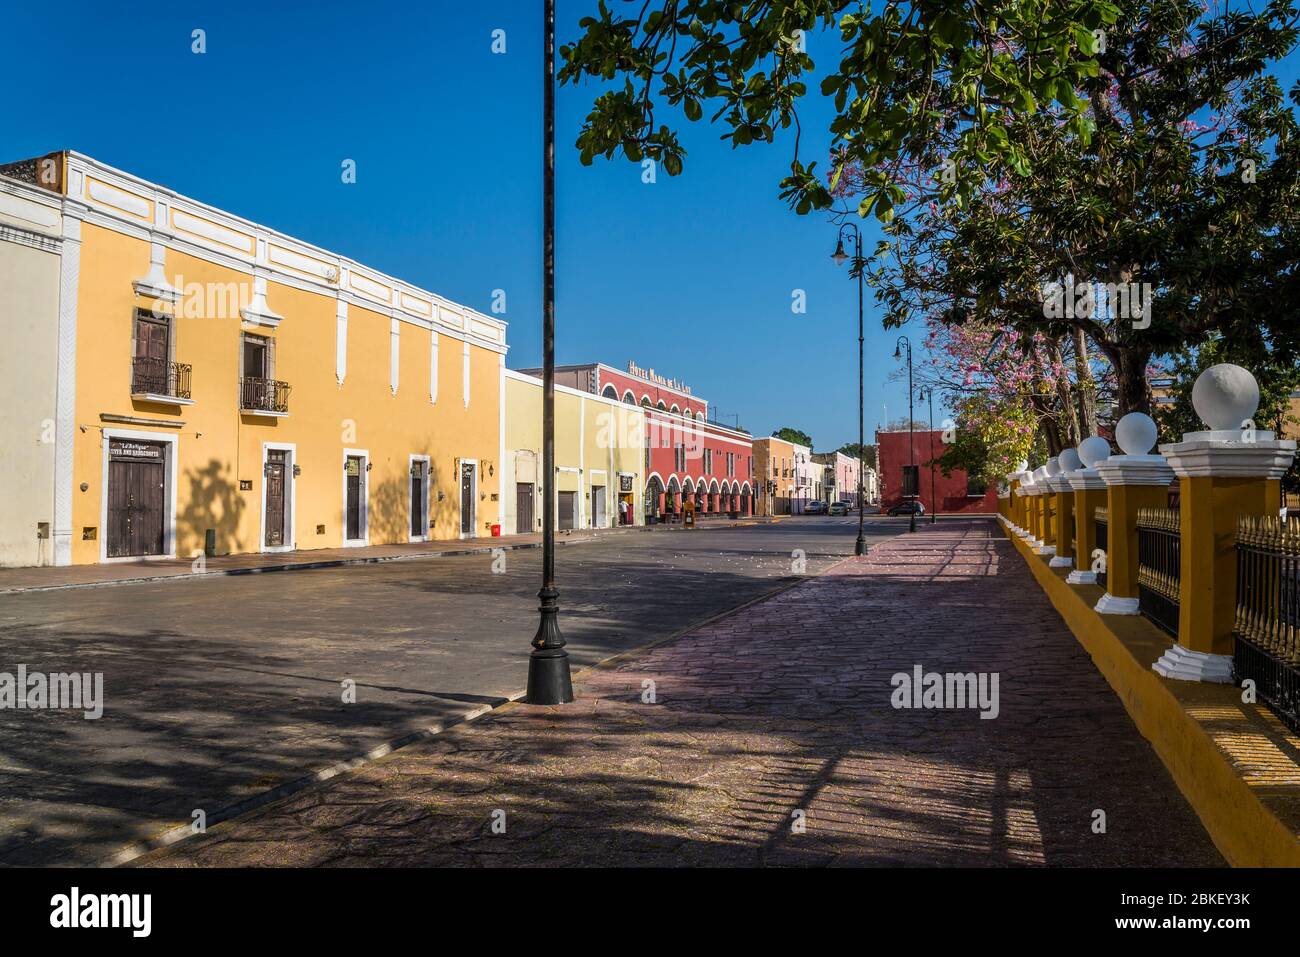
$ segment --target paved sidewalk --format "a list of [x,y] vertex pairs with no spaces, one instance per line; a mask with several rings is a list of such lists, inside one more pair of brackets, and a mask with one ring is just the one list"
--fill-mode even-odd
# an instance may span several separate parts
[[[577,704],[557,709],[515,704],[137,862],[161,866],[322,865],[1041,865],[1158,866],[1222,865],[1221,859],[1162,765],[992,522],[954,520],[879,544],[866,561],[848,560],[827,573],[719,621],[579,676]],[[977,710],[895,710],[890,676],[917,666],[940,672],[996,672],[1000,677],[998,718],[982,721]],[[647,680],[654,682],[655,703],[642,702]],[[1105,813],[1106,833],[1093,833],[1098,810]]]
[[[288,552],[234,554],[206,559],[203,573],[231,575],[369,564],[391,561],[441,557],[485,551],[495,548],[514,549],[540,547],[542,536],[538,534],[324,549],[307,549]],[[197,573],[193,558],[83,565],[0,568],[0,594],[183,578]],[[678,526],[657,525],[653,526],[622,526],[605,529],[582,529],[557,534],[557,544],[571,544],[592,541],[605,536],[636,532],[680,530]],[[744,519],[709,519],[701,523],[701,527],[734,527],[773,521],[765,518]]]

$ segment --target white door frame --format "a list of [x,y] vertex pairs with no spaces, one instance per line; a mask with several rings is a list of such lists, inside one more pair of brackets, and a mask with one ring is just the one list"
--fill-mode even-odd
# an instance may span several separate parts
[[[457,525],[460,539],[478,538],[477,529],[477,508],[479,481],[479,461],[475,458],[457,458],[456,481],[458,493],[457,502]],[[464,493],[462,477],[463,466],[468,464],[473,466],[473,479],[471,493],[471,530],[467,533],[463,531],[463,497]]]
[[[271,553],[293,551],[296,547],[296,480],[294,473],[296,462],[296,443],[262,442],[261,508],[259,538],[262,552]],[[286,464],[285,510],[286,528],[286,543],[281,546],[266,546],[267,493],[266,468],[269,450],[278,450],[288,452]]]
[[[409,532],[410,524],[408,520],[408,542],[426,542],[430,540],[428,532],[428,525],[431,512],[431,455],[410,454],[408,458],[408,484],[410,467],[419,462],[424,464],[424,495],[423,514],[421,526],[422,534],[417,536]],[[408,485],[408,499],[409,497],[409,483]]]
[[[370,462],[368,450],[360,449],[344,448],[341,464],[343,468],[342,481],[342,518],[341,539],[344,547],[363,547],[369,545],[368,496],[368,469]],[[361,539],[347,539],[347,482],[346,465],[348,457],[358,457],[362,460],[360,468],[360,488],[359,519],[363,534]]]
[[[178,443],[179,436],[175,434],[162,434],[144,431],[103,428],[101,432],[101,495],[99,547],[99,562],[104,563],[115,563],[170,559],[176,559],[177,482],[176,478]],[[110,559],[107,555],[108,525],[109,444],[111,439],[124,439],[162,443],[166,445],[165,484],[163,500],[168,510],[163,523],[163,553],[155,556],[124,556]]]

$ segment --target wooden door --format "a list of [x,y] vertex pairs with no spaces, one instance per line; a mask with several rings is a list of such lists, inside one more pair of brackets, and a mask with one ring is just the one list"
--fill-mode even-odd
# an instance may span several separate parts
[[107,556],[111,558],[137,556],[162,555],[164,550],[166,450],[164,444],[116,439],[110,441],[110,453],[108,483],[108,503]]
[[475,465],[471,463],[461,463],[461,533],[465,535],[472,535],[474,530]]
[[362,457],[348,455],[346,462],[346,539],[354,541],[363,539],[361,505]]
[[286,450],[268,450],[265,471],[266,490],[265,545],[269,547],[279,547],[284,545],[286,540],[286,484],[287,458],[288,454]]
[[425,471],[426,465],[422,462],[416,462],[413,467],[411,478],[411,496],[410,501],[411,533],[412,537],[423,537],[425,533]]
[[575,525],[575,511],[576,493],[571,491],[560,491],[558,495],[558,530],[572,530]]
[[535,487],[533,483],[516,483],[517,494],[516,523],[516,534],[530,534],[535,532]]
[[168,388],[168,364],[170,348],[169,337],[169,325],[166,319],[157,319],[145,313],[136,316],[132,391],[165,395],[170,394]]

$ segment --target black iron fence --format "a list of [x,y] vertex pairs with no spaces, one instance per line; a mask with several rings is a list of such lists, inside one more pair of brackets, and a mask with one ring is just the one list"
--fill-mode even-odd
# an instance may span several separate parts
[[241,378],[240,403],[241,410],[287,413],[287,402],[290,390],[289,384],[283,381],[252,377]]
[[1273,710],[1290,729],[1300,733],[1300,522],[1271,517],[1242,517],[1237,529],[1237,603],[1235,627],[1234,676],[1237,682],[1254,681],[1257,699]]
[[132,374],[132,393],[165,396],[176,398],[187,399],[191,398],[191,365],[158,358],[142,357],[135,357],[133,361]]
[[1092,567],[1097,568],[1096,577],[1097,584],[1105,589],[1107,585],[1107,564],[1105,559],[1108,554],[1108,507],[1098,506],[1094,513],[1096,549],[1102,552],[1103,558],[1099,565],[1093,561]]
[[1178,636],[1180,592],[1181,531],[1180,513],[1177,509],[1140,508],[1137,516],[1139,608],[1142,614],[1173,636]]

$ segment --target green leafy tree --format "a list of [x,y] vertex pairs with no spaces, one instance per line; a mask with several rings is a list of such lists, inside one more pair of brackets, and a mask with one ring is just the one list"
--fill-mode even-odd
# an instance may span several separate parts
[[[874,278],[889,326],[936,314],[952,324],[979,322],[1014,328],[1025,341],[1036,334],[1056,343],[1087,336],[1114,369],[1119,414],[1149,409],[1148,368],[1152,359],[1217,335],[1247,338],[1259,347],[1294,354],[1300,330],[1285,312],[1268,306],[1296,293],[1297,125],[1275,79],[1263,74],[1267,63],[1290,52],[1296,40],[1294,4],[1270,2],[1257,11],[1202,8],[1198,1],[1124,2],[1097,58],[1099,71],[1082,82],[1077,93],[1086,106],[1086,130],[1071,127],[1075,114],[1052,110],[1008,116],[1007,136],[1024,144],[1034,161],[1028,170],[992,156],[988,167],[964,173],[980,181],[964,203],[932,201],[887,228],[890,240],[878,253]],[[1106,296],[1069,310],[1049,309],[1045,295],[1049,282],[1142,288],[1148,312],[1126,316],[1117,297]]]
[[[846,163],[861,169],[859,213],[888,221],[905,198],[902,181],[916,164],[934,166],[945,159],[964,167],[987,165],[992,159],[1027,171],[1033,160],[1024,144],[1007,135],[1006,118],[1057,103],[1070,129],[1087,134],[1084,106],[1075,90],[1098,69],[1092,50],[1095,33],[1114,21],[1117,7],[1106,0],[996,0],[957,5],[948,0],[916,0],[865,5],[855,0],[666,0],[616,4],[601,0],[597,14],[580,20],[581,37],[561,47],[560,82],[599,81],[603,84],[576,142],[584,163],[619,153],[636,162],[653,158],[672,176],[681,172],[686,153],[674,128],[660,119],[665,104],[689,121],[719,123],[733,148],[774,140],[779,129],[793,132],[794,153],[781,195],[800,213],[832,205],[832,189]],[[834,161],[828,180],[801,159],[799,107],[815,65],[807,40],[811,34],[823,43],[831,31],[838,31],[840,59],[822,77],[818,91],[835,105],[828,132]],[[949,196],[966,195],[973,184],[956,179],[943,190]]]
[[813,446],[813,440],[808,434],[800,430],[788,427],[785,427],[773,433],[774,436],[783,440],[791,443],[805,446],[811,449]]
[[864,466],[875,469],[879,468],[877,456],[878,450],[876,445],[872,444],[859,445],[858,443],[846,443],[836,451],[856,459],[860,458]]

